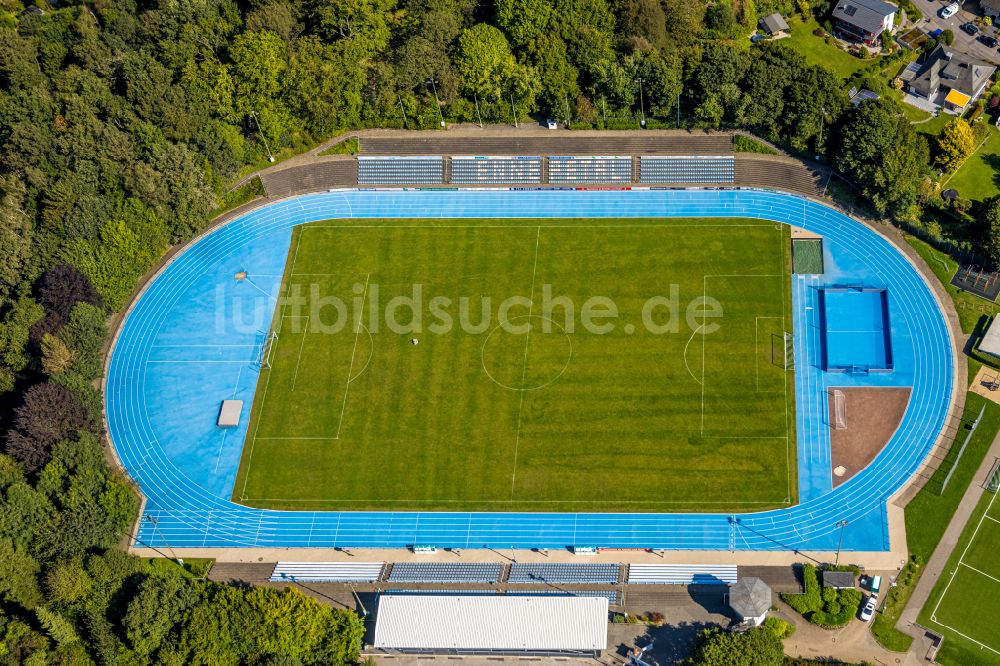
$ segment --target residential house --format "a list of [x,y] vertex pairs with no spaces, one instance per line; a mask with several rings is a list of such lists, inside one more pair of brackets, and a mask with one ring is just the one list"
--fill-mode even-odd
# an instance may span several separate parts
[[980,0],[980,7],[984,15],[994,20],[1000,18],[1000,0]]
[[987,86],[997,68],[966,54],[960,53],[944,45],[940,45],[930,53],[920,67],[915,77],[906,83],[906,91],[915,96],[927,99],[937,106],[954,113],[961,113],[974,102]]
[[788,31],[789,27],[787,23],[780,13],[775,12],[759,20],[759,26],[766,34],[771,35]]
[[881,44],[881,36],[884,31],[892,31],[896,14],[898,10],[898,6],[879,0],[838,0],[833,12],[834,25],[837,36],[850,41],[863,43],[868,46],[875,46]]

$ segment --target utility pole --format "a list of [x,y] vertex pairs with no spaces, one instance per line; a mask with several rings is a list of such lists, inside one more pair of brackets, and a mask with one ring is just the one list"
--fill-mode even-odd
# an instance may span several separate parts
[[836,558],[835,562],[835,566],[839,565],[839,560],[843,539],[844,534],[844,530],[849,523],[847,520],[841,520],[837,522],[837,525],[840,529],[840,535],[838,545]]
[[643,91],[642,87],[643,79],[640,77],[635,80],[638,82],[640,95],[640,105],[641,121],[640,126],[645,129],[646,126],[646,121],[644,113],[644,108]]
[[268,154],[268,158],[269,162],[273,163],[276,161],[270,149],[261,127],[258,116],[254,110],[250,110],[250,114],[254,119],[258,127],[258,130],[266,149]]
[[512,110],[512,114],[514,121],[514,127],[516,128],[518,127],[516,109],[514,103],[513,93],[510,93],[511,106]]
[[604,125],[605,127],[603,128],[607,129],[606,108],[606,103],[605,96],[602,95],[602,112]]
[[404,106],[400,96],[397,92],[397,96],[399,103],[403,119],[404,129],[408,129],[408,124]]
[[570,110],[568,102],[568,94],[564,94],[564,99],[566,111],[566,126],[568,130],[570,127]]
[[478,102],[478,95],[474,92],[475,105],[480,128],[483,128],[483,124],[481,116],[480,109]]
[[679,128],[680,122],[680,103],[681,91],[679,91],[677,95],[676,112],[676,128]]
[[436,91],[436,81],[434,78],[430,78],[427,82],[431,85],[437,109],[439,111],[440,125],[443,129],[446,126],[438,97]]

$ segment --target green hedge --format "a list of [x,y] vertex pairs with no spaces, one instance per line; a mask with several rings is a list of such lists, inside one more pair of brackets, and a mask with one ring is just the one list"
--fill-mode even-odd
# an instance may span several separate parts
[[[816,567],[806,563],[803,567],[803,580],[805,587],[805,592],[801,594],[781,594],[782,600],[803,616],[808,622],[826,628],[838,628],[848,623],[857,613],[863,597],[858,589],[847,589],[821,588]],[[853,571],[856,575],[860,569],[852,565],[834,566],[824,567],[824,570]]]

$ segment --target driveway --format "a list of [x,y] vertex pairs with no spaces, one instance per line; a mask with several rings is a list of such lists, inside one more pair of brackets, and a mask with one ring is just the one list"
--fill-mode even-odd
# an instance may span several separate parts
[[[994,48],[990,49],[960,29],[963,24],[973,21],[978,15],[978,0],[972,0],[964,3],[961,10],[954,16],[949,19],[941,19],[939,11],[949,3],[942,0],[913,0],[917,7],[924,15],[924,19],[914,23],[926,32],[930,32],[936,29],[951,30],[955,36],[953,47],[958,52],[972,55],[993,64],[1000,64],[1000,53]],[[984,28],[981,33],[994,34],[994,27]]]

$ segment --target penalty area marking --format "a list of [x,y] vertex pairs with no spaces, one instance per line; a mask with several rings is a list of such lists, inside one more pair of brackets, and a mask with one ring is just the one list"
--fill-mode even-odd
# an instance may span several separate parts
[[998,495],[994,494],[969,540],[966,545],[955,568],[951,573],[951,577],[941,594],[931,614],[931,620],[938,625],[949,630],[978,645],[996,654],[1000,654],[1000,651],[975,639],[952,627],[937,620],[937,613],[941,604],[946,597],[949,589],[961,567],[965,567],[994,581],[999,582],[996,578],[964,563],[964,559],[975,540]]

